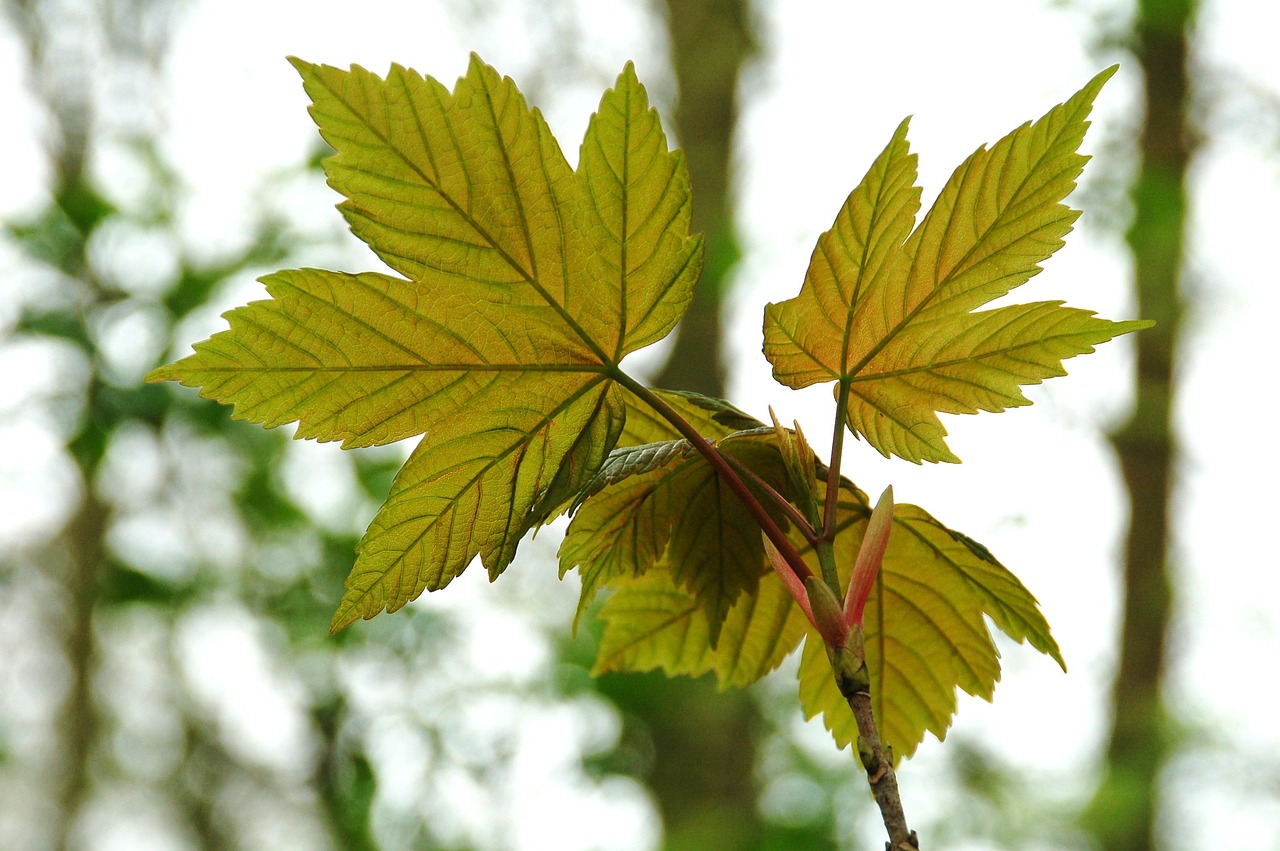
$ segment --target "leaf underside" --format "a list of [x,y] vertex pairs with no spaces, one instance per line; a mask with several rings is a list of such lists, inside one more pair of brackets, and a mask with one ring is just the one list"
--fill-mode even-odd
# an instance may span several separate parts
[[[1065,670],[1065,662],[1034,597],[1017,578],[979,545],[974,546],[915,505],[895,505],[894,524],[885,558],[864,612],[866,658],[871,678],[873,705],[881,734],[899,759],[911,756],[927,731],[942,739],[957,708],[957,689],[991,701],[1000,674],[999,655],[983,616],[1017,642],[1025,642],[1054,659]],[[856,740],[857,731],[852,713],[836,687],[820,637],[811,629],[800,662],[800,698],[807,718],[820,715],[840,748]],[[845,584],[871,511],[862,494],[852,499],[842,493],[836,549]]]
[[[507,567],[526,532],[567,510],[574,514],[559,552],[561,576],[576,568],[584,585],[575,624],[603,590],[602,637],[594,670],[714,674],[722,687],[744,687],[775,668],[804,641],[798,692],[807,718],[820,715],[841,748],[857,737],[852,715],[835,685],[820,637],[768,564],[758,525],[687,439],[624,387],[622,357],[667,335],[686,309],[702,264],[702,241],[689,235],[689,183],[682,154],[672,151],[629,63],[589,123],[576,168],[570,167],[538,110],[529,108],[513,83],[476,58],[453,89],[396,65],[383,77],[295,60],[322,136],[336,152],[324,165],[346,221],[392,273],[285,270],[263,278],[268,298],[226,313],[229,326],[147,380],[176,380],[268,427],[297,423],[296,435],[353,448],[420,438],[361,542],[331,629],[401,607],[424,591],[442,588],[479,556],[493,579]],[[881,452],[915,461],[954,461],[938,415],[1027,405],[1020,387],[1063,373],[1062,360],[1148,323],[1110,322],[1054,301],[977,310],[1028,280],[1061,243],[1078,214],[1063,204],[1086,160],[1078,153],[1091,105],[1111,68],[1066,102],[964,161],[918,226],[920,193],[903,123],[817,245],[799,295],[766,308],[764,348],[778,380],[794,388],[832,381],[849,427]],[[897,505],[885,559],[864,611],[867,660],[881,733],[898,757],[910,756],[928,731],[942,738],[956,708],[957,690],[990,699],[1001,668],[986,622],[1063,663],[1032,594],[982,546],[910,505]],[[723,400],[658,390],[658,395],[733,464],[809,561],[813,550],[772,499],[788,500],[815,517],[829,472],[797,431],[767,426]],[[835,543],[841,582],[846,584],[871,511],[864,494],[842,480]]]
[[[624,442],[640,440],[644,443],[618,448],[585,492],[594,494],[575,514],[560,550],[562,576],[576,565],[584,581],[575,626],[598,591],[626,578],[637,578],[658,564],[673,584],[694,599],[705,618],[710,650],[718,645],[721,625],[741,595],[753,595],[767,568],[759,525],[712,469],[665,421],[629,420]],[[664,393],[667,402],[714,440],[720,450],[783,489],[778,456],[768,433],[762,429],[733,432],[716,401],[684,394]],[[735,426],[758,422],[737,411],[726,419]]]
[[763,347],[777,380],[794,388],[834,381],[837,398],[846,398],[846,424],[878,450],[913,461],[959,461],[947,446],[939,413],[968,414],[1030,404],[1019,387],[1064,374],[1062,359],[1093,351],[1095,345],[1150,324],[1138,321],[1112,322],[1054,301],[975,310],[1026,282],[1061,244],[1079,213],[1060,202],[1071,192],[1087,158],[1078,153],[1093,101],[1115,67],[1098,74],[1085,88],[1035,122],[1021,126],[989,148],[981,147],[957,168],[918,227],[914,225],[922,191],[916,185],[916,156],[909,151],[905,120],[837,215],[834,227],[820,237],[798,297],[766,306]]
[[612,377],[623,356],[668,334],[687,306],[701,263],[701,241],[688,236],[689,188],[683,157],[667,150],[665,137],[630,64],[603,98],[587,130],[576,171],[569,166],[538,110],[529,108],[513,82],[475,58],[453,90],[396,65],[385,79],[357,67],[345,70],[293,60],[312,100],[311,114],[336,155],[324,161],[329,184],[346,198],[339,207],[353,231],[399,276],[303,270],[281,272],[264,279],[270,299],[228,312],[229,329],[196,346],[194,354],[148,376],[199,387],[203,396],[235,406],[235,416],[271,426],[297,421],[297,437],[342,441],[344,447],[369,446],[422,436],[364,537],[332,628],[398,608],[424,591],[442,588],[479,554],[493,578],[508,565],[523,534],[561,510],[603,464],[623,429],[626,403]]
[[[588,502],[571,525],[561,550],[561,573],[576,565],[584,578],[580,614],[603,587],[613,591],[599,612],[604,627],[593,672],[662,670],[669,675],[715,674],[722,689],[747,685],[775,668],[807,637],[800,667],[800,698],[807,718],[820,715],[840,748],[857,738],[856,723],[833,678],[822,640],[773,572],[760,575],[756,592],[741,595],[725,613],[714,643],[708,606],[678,580],[668,565],[681,556],[677,549],[650,547],[659,517],[641,510],[651,489],[665,486],[678,501],[682,492],[679,475],[662,485],[662,467],[606,487],[603,502]],[[867,657],[880,732],[900,758],[912,755],[927,731],[942,739],[957,707],[956,689],[990,700],[1000,674],[999,655],[984,618],[1019,642],[1027,642],[1065,667],[1058,647],[1032,593],[980,545],[945,527],[916,505],[898,504],[885,558],[864,613]],[[836,550],[842,582],[846,584],[871,511],[865,496],[846,482],[840,503]],[[795,543],[816,572],[820,569],[809,547],[798,537]],[[617,526],[601,536],[593,526],[603,518],[613,518]],[[582,514],[598,504],[600,513]],[[705,463],[695,456],[687,464]]]

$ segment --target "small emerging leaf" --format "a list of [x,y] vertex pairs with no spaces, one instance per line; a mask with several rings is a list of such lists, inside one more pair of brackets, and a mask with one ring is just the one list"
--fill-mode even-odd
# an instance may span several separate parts
[[893,525],[894,507],[892,485],[885,489],[873,510],[856,556],[843,607],[846,627],[862,627],[865,604],[875,580],[878,576]]
[[817,460],[797,421],[792,430],[784,429],[770,409],[777,442],[781,452],[795,496],[803,515],[814,530],[820,525],[820,509],[815,496],[817,492]]

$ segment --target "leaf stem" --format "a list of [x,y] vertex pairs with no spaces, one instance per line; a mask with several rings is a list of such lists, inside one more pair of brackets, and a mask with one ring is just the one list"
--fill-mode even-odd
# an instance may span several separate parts
[[908,828],[890,752],[880,739],[873,712],[869,687],[845,697],[855,717],[859,731],[858,747],[871,790],[879,808],[889,839],[885,847],[891,851],[915,851],[920,848],[916,833]]
[[814,551],[818,558],[823,579],[838,600],[842,600],[843,596],[839,584],[837,564],[834,549],[834,542],[820,536],[814,546]]
[[802,582],[814,574],[783,530],[722,454],[706,438],[663,399],[650,389],[615,366],[608,371],[608,375],[650,407],[672,425],[708,462],[748,511],[791,569]]
[[834,552],[834,544],[838,523],[838,497],[840,488],[842,455],[845,421],[849,391],[849,381],[841,379],[839,387],[825,497],[824,512],[818,542],[814,548],[818,556],[824,580],[839,600],[844,598],[840,586]]
[[727,462],[742,476],[746,477],[758,488],[771,498],[780,510],[784,512],[788,518],[811,546],[816,546],[818,542],[818,533],[798,509],[783,497],[775,488],[739,459],[728,453],[721,453]]
[[[842,379],[839,383],[833,433],[828,476],[828,485],[825,501],[822,537],[830,542],[835,540],[837,520],[837,509],[845,423],[850,387],[848,380]],[[837,482],[834,489],[830,486],[832,481]],[[839,594],[839,587],[834,589]]]

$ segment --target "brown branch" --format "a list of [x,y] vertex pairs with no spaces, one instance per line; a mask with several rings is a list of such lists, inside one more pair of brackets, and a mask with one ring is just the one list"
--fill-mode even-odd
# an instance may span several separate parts
[[818,542],[817,534],[806,518],[769,483],[753,470],[739,459],[728,453],[723,453],[724,458],[740,475],[758,488],[770,498],[778,508],[782,511],[811,546],[816,546]]
[[893,765],[892,752],[881,740],[873,712],[869,674],[862,649],[862,633],[856,627],[850,637],[851,647],[827,648],[837,686],[852,711],[859,730],[858,755],[866,771],[869,785],[879,808],[889,839],[885,851],[916,851],[920,847],[916,834],[908,827]]

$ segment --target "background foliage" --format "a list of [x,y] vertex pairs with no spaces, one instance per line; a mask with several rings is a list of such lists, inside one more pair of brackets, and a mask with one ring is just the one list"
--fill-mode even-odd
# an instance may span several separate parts
[[[6,179],[0,259],[4,459],[0,647],[0,847],[167,848],[654,847],[662,817],[667,847],[827,847],[853,836],[857,778],[796,720],[792,671],[746,695],[715,697],[708,683],[645,677],[587,678],[592,636],[557,645],[576,593],[554,584],[550,535],[499,586],[472,586],[330,640],[324,630],[356,539],[403,457],[397,450],[343,457],[229,422],[219,409],[138,381],[179,340],[203,337],[256,276],[283,266],[352,263],[313,164],[278,149],[248,121],[175,139],[170,114],[183,99],[172,43],[191,53],[200,3],[8,1],[0,56],[26,89],[6,88],[6,157],[25,164]],[[1246,64],[1252,30],[1224,3],[1203,8],[1190,50],[1196,83],[1161,109],[1190,114],[1193,131],[1151,130],[1146,144],[1164,152],[1190,141],[1201,166],[1184,203],[1163,196],[1183,179],[1157,175],[1132,208],[1166,225],[1185,202],[1190,260],[1165,259],[1151,280],[1180,278],[1197,305],[1180,325],[1179,388],[1147,386],[1190,439],[1174,452],[1173,625],[1147,626],[1136,647],[1153,647],[1171,629],[1181,651],[1152,666],[1125,734],[1159,747],[1124,764],[1124,745],[1089,817],[1070,830],[1103,773],[1101,692],[1116,657],[1105,649],[1113,632],[1114,580],[1086,562],[1032,583],[1049,607],[1073,675],[1046,689],[1013,655],[997,708],[967,707],[946,748],[924,747],[903,781],[940,847],[1085,847],[1137,813],[1142,818],[1114,847],[1138,847],[1153,818],[1163,848],[1195,848],[1244,836],[1259,847],[1280,847],[1274,729],[1259,717],[1251,677],[1224,674],[1211,695],[1202,676],[1234,660],[1274,657],[1277,631],[1258,568],[1260,509],[1233,499],[1240,445],[1216,439],[1226,380],[1238,421],[1265,421],[1248,390],[1269,303],[1238,245],[1262,244],[1261,222],[1241,198],[1275,191],[1276,81]],[[583,116],[625,58],[636,58],[649,81],[669,48],[675,67],[663,97],[681,94],[674,127],[694,172],[694,230],[707,232],[711,304],[676,346],[715,340],[717,305],[740,255],[797,248],[801,261],[836,207],[815,209],[812,233],[759,233],[755,217],[732,223],[724,163],[742,164],[738,209],[751,210],[770,173],[845,190],[856,178],[827,179],[806,169],[840,167],[813,115],[803,157],[773,150],[769,127],[791,127],[760,68],[805,67],[788,43],[812,58],[870,37],[858,20],[801,19],[768,4],[672,3],[669,10],[620,5],[624,19],[601,22],[576,5],[547,18],[479,2],[434,14],[549,104],[585,88]],[[1017,56],[1034,69],[1037,50],[1091,50],[1090,69],[1118,59],[1137,77],[1131,46],[1155,74],[1178,66],[1156,52],[1181,36],[1174,2],[1042,10],[1061,26],[1033,28],[1010,6],[984,17],[1006,24],[1007,50],[935,52],[953,70],[980,55]],[[1082,695],[1056,723],[1073,758],[1010,753],[1029,690]],[[1012,565],[1035,564],[1038,552],[1090,535],[1099,512],[1087,505],[1020,548],[1016,508],[982,537]],[[281,167],[216,223],[205,221],[195,182],[244,171],[238,152]],[[1135,94],[1104,126],[1111,146],[1093,167],[1136,162],[1141,96]],[[273,56],[299,52],[308,16],[256,8],[244,44],[274,32]],[[1086,184],[1085,209],[1125,226],[1124,173]],[[760,303],[794,288],[794,278],[761,299],[758,258],[740,263],[735,279],[755,332]],[[605,60],[591,52],[605,30],[659,33],[671,22],[667,47],[643,42]],[[659,372],[653,383],[684,387],[716,375],[714,344],[671,360],[700,367],[684,380]],[[1066,423],[1064,452],[1096,428],[1051,394],[1039,404]],[[999,512],[997,497],[948,496],[956,479],[916,485],[918,495]],[[841,95],[830,114],[845,114],[858,93],[814,74],[805,83]],[[290,71],[269,109],[301,113]],[[994,459],[965,450],[966,468],[999,479]],[[1100,489],[1061,485],[1105,507],[1115,499]],[[1134,225],[1132,249],[1170,241]],[[731,92],[760,107],[737,121]],[[883,139],[890,125],[831,137]],[[1234,529],[1235,558],[1221,554],[1221,529]],[[868,476],[901,481],[862,458]],[[1267,458],[1249,462],[1251,476],[1267,475]],[[731,396],[752,402],[750,377]]]

